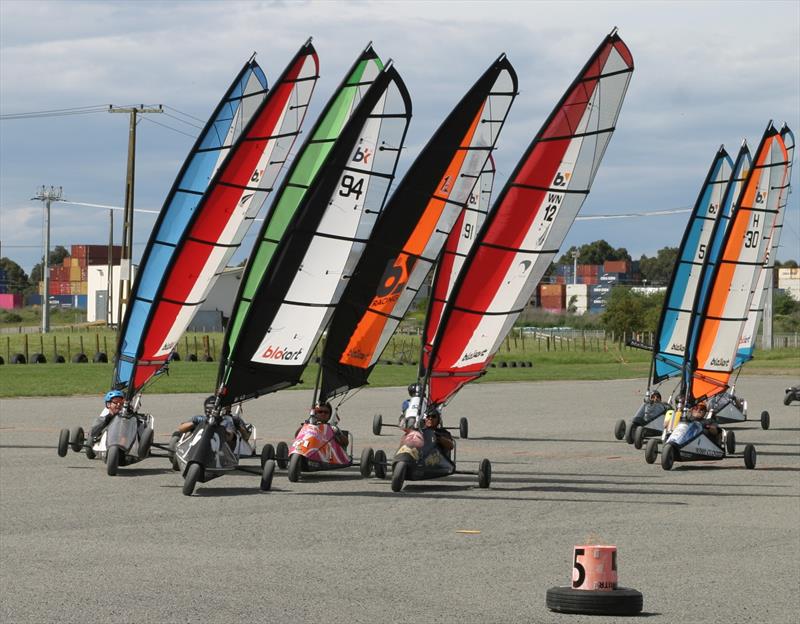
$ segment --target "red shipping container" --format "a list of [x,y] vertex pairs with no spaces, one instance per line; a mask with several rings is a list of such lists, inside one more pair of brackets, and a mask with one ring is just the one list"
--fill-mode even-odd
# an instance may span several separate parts
[[23,307],[23,294],[18,294],[4,293],[0,295],[0,309],[10,310],[19,308]]
[[613,261],[609,260],[604,263],[604,273],[621,273],[626,274],[630,272],[630,262],[626,260],[615,260]]
[[71,245],[71,255],[76,258],[83,259],[86,257],[86,245]]

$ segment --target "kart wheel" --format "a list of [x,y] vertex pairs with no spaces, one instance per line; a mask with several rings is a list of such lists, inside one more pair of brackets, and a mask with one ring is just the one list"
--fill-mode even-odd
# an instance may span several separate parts
[[652,464],[656,461],[658,453],[658,440],[654,438],[647,441],[645,449],[645,459],[648,464]]
[[459,421],[459,435],[461,439],[468,439],[468,419],[465,417],[461,417]]
[[489,460],[484,458],[480,461],[478,472],[478,483],[480,488],[488,488],[491,483],[491,464]]
[[380,436],[382,427],[382,414],[376,414],[373,416],[372,427],[372,431],[375,436]]
[[755,447],[751,444],[746,444],[744,451],[744,460],[746,468],[751,469],[755,468],[757,459],[757,455]]
[[662,457],[661,464],[663,469],[667,471],[671,470],[674,462],[675,456],[675,451],[674,447],[671,443],[667,443],[664,447],[662,453]]
[[67,453],[69,445],[70,431],[65,428],[60,431],[58,443],[57,450],[59,457],[65,457]]
[[107,472],[108,476],[116,476],[120,462],[120,448],[117,446],[112,446],[107,451],[106,462]]
[[644,427],[638,426],[640,427],[636,427],[633,439],[633,444],[636,449],[639,450],[643,447],[644,441],[644,434],[645,432]]
[[173,471],[179,471],[180,469],[176,453],[177,447],[180,438],[180,434],[175,433],[170,437],[169,448],[169,457]]
[[371,475],[374,461],[374,453],[372,447],[366,447],[362,450],[360,462],[360,473],[363,478],[367,478]]
[[565,613],[576,613],[596,615],[634,615],[640,613],[643,607],[643,595],[636,590],[627,588],[619,588],[611,591],[574,589],[570,587],[554,587],[547,590],[546,595],[546,605],[549,610]]
[[70,430],[70,447],[73,451],[77,453],[81,451],[84,441],[84,432],[82,427],[75,427]]
[[793,393],[791,392],[786,392],[784,397],[783,402],[785,406],[789,406],[790,405],[792,401]]
[[291,455],[289,460],[288,467],[288,477],[291,482],[296,482],[300,479],[301,470],[302,456],[296,453]]
[[768,430],[770,426],[770,416],[768,411],[762,411],[760,419],[761,421],[761,426],[763,430]]
[[276,466],[274,459],[267,459],[262,468],[262,475],[260,483],[260,489],[263,491],[270,491]]
[[201,464],[194,462],[189,465],[189,466],[186,472],[182,489],[183,494],[187,496],[191,496],[199,479],[202,477],[203,472],[203,468]]
[[262,448],[260,459],[261,467],[263,469],[267,461],[275,459],[275,452],[274,447],[270,444],[265,444]]
[[277,444],[276,451],[276,457],[277,467],[281,469],[286,469],[288,465],[288,446],[286,442],[281,441]]
[[376,478],[385,479],[387,470],[387,458],[385,452],[380,449],[375,451],[374,458],[374,470]]
[[614,435],[615,439],[620,440],[624,439],[626,430],[626,423],[624,419],[619,419],[615,425],[614,430]]
[[399,461],[394,464],[392,469],[391,490],[398,493],[402,488],[404,484],[407,467],[407,463],[403,461]]
[[96,454],[92,447],[93,446],[91,440],[89,440],[86,445],[85,448],[85,452],[87,459],[92,460],[96,458]]
[[735,432],[729,429],[726,433],[725,440],[726,450],[727,454],[731,455],[735,453],[736,449]]
[[138,456],[141,461],[149,456],[153,438],[154,430],[148,427],[144,432],[139,440],[138,452]]
[[636,427],[633,423],[629,423],[627,427],[625,433],[625,438],[624,436],[625,441],[629,444],[633,444],[633,438],[635,431]]

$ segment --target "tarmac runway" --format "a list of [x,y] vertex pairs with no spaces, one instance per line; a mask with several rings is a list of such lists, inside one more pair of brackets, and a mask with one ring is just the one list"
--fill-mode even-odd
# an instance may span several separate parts
[[[361,479],[356,468],[319,474],[292,483],[279,470],[270,492],[260,492],[258,476],[235,473],[198,486],[192,498],[181,494],[182,479],[163,458],[151,458],[108,477],[103,464],[72,452],[60,459],[55,450],[59,428],[89,425],[102,407],[100,397],[0,400],[0,621],[7,623],[78,622],[254,622],[399,623],[614,622],[623,618],[556,614],[545,609],[546,589],[570,584],[573,545],[601,542],[618,546],[619,584],[644,593],[643,619],[649,622],[790,623],[800,614],[800,406],[783,407],[783,389],[798,380],[779,376],[741,377],[737,393],[747,399],[752,419],[768,409],[773,426],[764,432],[756,420],[736,427],[737,446],[754,443],[759,454],[756,470],[746,470],[742,458],[678,465],[670,472],[644,462],[643,453],[612,437],[615,419],[631,417],[640,404],[645,381],[515,383],[468,385],[445,412],[445,424],[456,425],[460,416],[469,417],[470,437],[457,444],[458,469],[474,471],[483,456],[493,461],[492,488],[478,489],[476,476],[458,475],[437,481],[409,482],[401,493],[392,493],[388,480]],[[394,453],[398,431],[387,427],[379,438],[370,432],[373,413],[383,413],[385,423],[396,422],[404,388],[364,389],[340,407],[343,427],[354,433],[356,457],[365,445]],[[245,417],[256,426],[259,442],[288,441],[309,408],[310,392],[284,391],[246,404]],[[156,415],[156,441],[165,442],[179,421],[201,410],[201,395],[147,395],[142,409]]]

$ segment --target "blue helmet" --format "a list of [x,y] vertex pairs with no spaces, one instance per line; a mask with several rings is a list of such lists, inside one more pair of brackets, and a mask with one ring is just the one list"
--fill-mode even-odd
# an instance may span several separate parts
[[105,394],[104,400],[107,404],[110,401],[115,398],[124,398],[124,394],[119,390],[111,390]]

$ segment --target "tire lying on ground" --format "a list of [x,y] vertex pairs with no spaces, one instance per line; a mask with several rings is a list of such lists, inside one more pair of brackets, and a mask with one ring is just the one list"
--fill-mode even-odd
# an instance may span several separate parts
[[95,363],[108,363],[108,357],[106,353],[102,352],[96,352],[93,356],[92,361]]
[[71,358],[72,363],[88,363],[88,358],[85,353],[79,353],[75,355]]
[[31,356],[30,363],[35,364],[45,363],[48,361],[47,360],[44,354],[40,353],[35,353]]
[[634,615],[640,613],[643,607],[643,595],[635,589],[623,588],[607,591],[574,589],[570,587],[554,587],[547,590],[546,597],[546,605],[548,609],[563,613],[573,613],[597,615]]
[[66,361],[64,357],[64,356],[59,354],[55,356],[54,361],[56,363],[65,363]]
[[13,364],[26,364],[27,361],[23,353],[15,353],[11,358],[10,362]]

